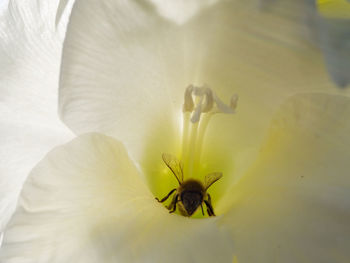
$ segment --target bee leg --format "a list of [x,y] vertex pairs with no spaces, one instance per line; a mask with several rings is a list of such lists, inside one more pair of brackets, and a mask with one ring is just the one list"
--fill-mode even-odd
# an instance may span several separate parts
[[209,216],[213,216],[212,215],[209,209],[207,207],[207,212]]
[[202,203],[201,205],[201,209],[203,217],[204,215],[204,213]]
[[[175,196],[172,203],[171,203],[169,207],[172,205],[172,209],[173,208],[171,211],[168,212],[171,213],[172,213],[176,211],[176,204],[178,201],[178,194],[176,195]],[[168,208],[169,210],[170,210],[170,208]]]
[[211,198],[210,194],[206,194],[208,195],[208,202],[210,206],[211,213],[212,215],[210,216],[216,216],[214,212],[214,210],[211,202]]
[[168,194],[168,195],[164,197],[164,198],[160,200],[156,197],[155,199],[159,202],[161,203],[167,200],[169,197],[176,189],[172,189]]
[[207,211],[209,216],[215,216],[215,215],[211,202],[211,198],[209,194],[207,194],[208,198],[208,200],[204,200],[205,203],[207,207]]
[[204,201],[207,207],[207,212],[209,216],[215,216],[214,211],[213,213],[213,208],[211,206],[208,202],[209,201],[205,200]]
[[172,210],[174,205],[175,201],[177,195],[174,195],[172,198],[172,200],[168,206],[165,207],[169,210]]

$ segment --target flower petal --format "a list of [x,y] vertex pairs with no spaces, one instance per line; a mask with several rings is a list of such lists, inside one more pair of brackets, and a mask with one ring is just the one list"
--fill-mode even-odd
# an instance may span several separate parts
[[66,20],[69,15],[75,0],[59,0],[56,16],[55,20],[56,28],[62,22],[65,26],[67,23],[67,21]]
[[0,81],[1,99],[0,103],[1,116],[1,120],[7,120],[30,123],[34,123],[48,127],[60,129],[62,126],[57,117],[57,94],[62,43],[67,22],[67,15],[63,16],[59,28],[54,26],[55,15],[57,10],[58,1],[35,1],[24,3],[20,1],[13,0],[8,3],[7,9],[3,11],[0,21]]
[[[154,154],[160,159],[161,153],[165,151],[172,152],[178,142],[180,135],[177,128],[179,119],[174,113],[173,103],[178,106],[178,112],[181,112],[182,98],[182,89],[189,82],[167,76],[170,61],[164,58],[164,42],[168,42],[166,47],[175,46],[171,39],[164,39],[169,22],[158,17],[151,7],[141,1],[83,1],[75,2],[64,46],[60,91],[60,114],[65,123],[77,133],[96,131],[116,137],[125,144],[133,159],[140,161],[144,155],[145,142],[157,142],[152,144],[153,149],[146,152],[149,156]],[[169,87],[180,90],[175,96],[170,91]],[[185,71],[180,67],[177,72],[185,76]],[[172,52],[172,57],[176,58],[176,52]],[[154,133],[162,134],[154,137]]]
[[52,28],[58,1],[32,1],[24,3],[20,1],[6,1],[6,9],[1,10],[0,29],[0,128],[0,215],[0,232],[6,224],[15,208],[17,198],[24,180],[34,166],[50,148],[67,140],[72,135],[62,124],[57,116],[57,94],[59,69],[63,32],[66,24],[67,16],[62,16],[62,22],[56,31]]
[[170,215],[166,209],[156,201],[141,179],[137,170],[129,158],[123,146],[112,138],[97,134],[86,134],[61,147],[56,148],[41,161],[33,171],[24,186],[18,208],[5,233],[3,247],[0,254],[0,261],[5,263],[14,261],[19,262],[130,262],[189,262],[194,260],[202,262],[228,262],[232,260],[232,245],[228,236],[216,227],[215,220],[194,220],[176,215]]
[[216,3],[219,0],[195,0],[190,2],[185,0],[171,1],[154,0],[150,0],[155,6],[159,14],[164,17],[179,24],[182,24],[186,22],[206,7],[210,6]]
[[[350,178],[349,174],[350,166],[349,160],[350,156],[350,99],[346,97],[322,94],[302,94],[291,98],[284,104],[273,122],[268,139],[261,152],[260,157],[247,174],[233,188],[228,198],[231,202],[230,210],[223,219],[222,223],[230,226],[234,237],[239,262],[346,262],[350,257],[350,226]],[[217,207],[223,213],[225,209]]]
[[46,127],[20,122],[2,121],[0,123],[0,176],[0,233],[7,223],[15,209],[17,200],[24,181],[35,164],[53,147],[62,143],[70,137],[70,133],[67,131],[51,129]]
[[301,91],[322,91],[337,92],[328,77],[320,51],[310,44],[301,33],[307,26],[300,21],[300,11],[305,6],[284,1],[275,8],[259,8],[255,1],[222,1],[204,9],[180,26],[158,16],[156,10],[142,1],[87,1],[76,1],[64,46],[60,90],[60,113],[63,120],[77,134],[96,131],[113,136],[125,144],[131,156],[147,175],[156,175],[164,165],[160,156],[165,152],[177,155],[181,148],[180,118],[185,88],[192,83],[198,85],[207,84],[222,98],[229,98],[234,92],[240,96],[237,115],[214,118],[207,131],[203,148],[202,160],[206,165],[206,172],[220,171],[224,173],[223,180],[227,180],[235,171],[235,181],[239,179],[238,171],[243,174],[256,153],[267,128],[272,114],[286,97]]

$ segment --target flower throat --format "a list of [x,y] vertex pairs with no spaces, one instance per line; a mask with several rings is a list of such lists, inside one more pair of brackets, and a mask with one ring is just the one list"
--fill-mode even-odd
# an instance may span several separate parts
[[216,95],[211,89],[205,86],[197,87],[191,85],[187,87],[184,95],[183,114],[182,148],[181,158],[184,164],[185,173],[188,177],[192,177],[193,171],[195,166],[199,165],[203,144],[203,140],[209,123],[213,115],[220,113],[231,114],[235,113],[235,110],[237,106],[238,97],[235,93],[230,99],[230,103],[227,105],[219,98]]
[[[195,165],[200,164],[200,155],[206,128],[212,115],[216,113],[225,113],[229,114],[234,113],[237,105],[237,95],[231,96],[230,105],[225,105],[215,94],[209,87],[195,87],[191,85],[185,90],[183,112],[184,116],[182,144],[182,162],[170,154],[163,153],[162,157],[164,162],[172,172],[176,178],[179,184],[178,188],[171,189],[169,193],[164,198],[160,199],[156,198],[158,202],[165,202],[173,194],[171,203],[166,207],[170,213],[176,212],[177,206],[180,213],[185,216],[192,216],[200,205],[202,214],[204,217],[203,202],[206,206],[208,216],[215,216],[210,194],[206,192],[210,186],[222,177],[222,172],[216,172],[210,173],[205,176],[204,183],[192,178]],[[189,179],[184,180],[185,173]],[[188,168],[184,171],[184,167]]]

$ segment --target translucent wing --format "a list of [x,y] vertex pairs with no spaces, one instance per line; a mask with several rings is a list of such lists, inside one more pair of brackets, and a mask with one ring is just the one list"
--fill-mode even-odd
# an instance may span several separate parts
[[182,162],[172,155],[164,153],[162,155],[163,160],[165,163],[173,173],[180,185],[182,183],[184,179],[183,172],[183,166]]
[[204,186],[206,190],[214,183],[218,180],[223,176],[222,173],[218,172],[214,172],[216,173],[211,173],[206,175],[205,178]]

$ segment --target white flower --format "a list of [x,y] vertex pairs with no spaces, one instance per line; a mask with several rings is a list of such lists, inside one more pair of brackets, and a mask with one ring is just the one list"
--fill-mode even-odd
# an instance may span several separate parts
[[[349,199],[350,100],[345,94],[339,95],[327,76],[320,52],[299,34],[303,24],[293,14],[298,4],[286,5],[290,8],[283,17],[279,9],[261,10],[251,1],[236,1],[208,2],[202,6],[195,6],[183,16],[178,12],[166,12],[168,7],[141,2],[80,0],[75,3],[65,41],[61,67],[59,112],[63,121],[79,136],[70,142],[54,149],[33,169],[24,185],[16,212],[5,230],[3,246],[0,251],[0,262],[249,262],[345,262],[350,258]],[[210,189],[217,218],[196,219],[170,214],[154,197],[162,197],[178,184],[161,159],[164,151],[185,159],[185,174],[200,178],[212,171],[222,172],[224,177]],[[207,83],[216,94],[211,97],[220,110],[220,102],[215,95],[227,103],[232,94],[237,93],[240,99],[236,115],[219,114],[210,117],[203,102],[201,117],[182,112],[185,89],[192,82],[196,87]],[[37,67],[47,73],[44,56],[37,56]],[[28,41],[29,62],[36,58],[32,42]],[[57,71],[53,70],[54,76],[48,84],[56,87]],[[193,137],[183,138],[187,127],[192,130]],[[194,150],[193,162],[183,153]],[[65,5],[61,3],[60,10],[66,13]],[[15,173],[15,169],[8,169],[7,174]],[[41,122],[54,119],[51,115]],[[20,82],[17,86],[22,90],[24,84]],[[47,55],[54,51],[47,47]],[[59,45],[53,49],[59,54]],[[60,61],[54,60],[56,68]],[[195,106],[202,101],[196,99]]]

